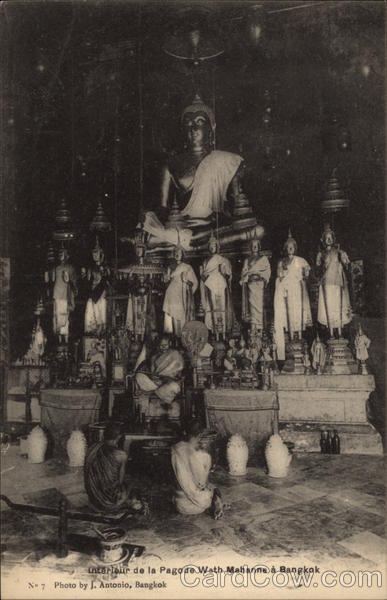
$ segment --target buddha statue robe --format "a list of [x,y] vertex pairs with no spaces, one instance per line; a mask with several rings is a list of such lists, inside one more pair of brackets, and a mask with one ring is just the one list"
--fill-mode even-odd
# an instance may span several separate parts
[[344,269],[350,262],[346,253],[333,246],[319,255],[317,259],[317,266],[321,268],[321,275],[319,288],[318,309],[318,322],[323,325],[333,328],[340,328],[350,322],[352,318],[352,314],[347,280]]
[[220,317],[223,325],[223,334],[231,332],[233,327],[233,311],[231,289],[232,269],[230,261],[226,258],[217,253],[215,253],[205,260],[202,267],[201,276],[201,300],[205,315],[205,323],[208,329],[216,334],[218,321]]
[[166,291],[163,305],[164,317],[164,331],[167,333],[173,333],[181,338],[181,332],[186,322],[195,319],[194,293],[196,292],[198,285],[198,280],[191,266],[187,263],[181,262],[176,267],[170,275],[170,281]]
[[270,263],[265,255],[249,256],[245,261],[242,270],[240,282],[242,286],[242,320],[249,323],[257,329],[263,329],[263,315],[264,289],[270,279],[271,273]]
[[290,331],[291,337],[297,331],[300,335],[312,322],[310,304],[308,292],[304,276],[309,273],[310,267],[306,260],[298,256],[293,256],[290,261],[285,259],[278,262],[277,276],[274,299],[274,316],[275,338],[277,346],[277,355],[279,360],[285,360],[285,346],[284,331]]

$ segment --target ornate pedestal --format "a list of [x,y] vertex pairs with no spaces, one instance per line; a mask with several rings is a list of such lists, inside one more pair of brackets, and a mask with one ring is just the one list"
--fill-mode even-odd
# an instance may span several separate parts
[[341,442],[341,453],[379,454],[383,452],[381,436],[367,420],[366,405],[369,395],[375,388],[374,376],[370,375],[309,375],[282,374],[274,376],[274,382],[277,387],[279,406],[279,425],[281,435],[284,441],[294,442],[296,451],[320,452],[320,434],[322,429],[337,429]]
[[327,343],[328,347],[328,352],[327,363],[324,369],[324,373],[329,374],[341,375],[344,374],[358,374],[358,366],[352,355],[352,354],[348,346],[348,341],[343,338],[339,339],[329,339]]
[[276,430],[278,419],[278,402],[276,392],[258,390],[210,389],[204,391],[204,398],[206,413],[207,426],[218,431],[225,442],[232,434],[239,433],[247,442],[249,449],[249,463],[252,464],[262,457],[264,445],[271,434]]
[[290,342],[289,341],[287,349],[292,358],[287,358],[287,359],[283,368],[283,372],[289,373],[303,375],[305,371],[304,360],[304,351],[303,347],[304,343],[302,340],[294,340]]

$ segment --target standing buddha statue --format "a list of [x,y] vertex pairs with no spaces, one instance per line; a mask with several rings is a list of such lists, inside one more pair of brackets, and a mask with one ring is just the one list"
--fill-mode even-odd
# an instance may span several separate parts
[[312,324],[311,309],[306,281],[309,276],[310,271],[310,267],[305,259],[296,255],[297,249],[297,243],[289,231],[288,237],[283,248],[285,256],[278,262],[274,302],[274,317],[275,339],[277,347],[277,355],[279,360],[285,360],[285,344],[284,331],[288,332],[290,340],[292,342],[295,336],[300,340],[305,329]]
[[250,255],[244,262],[241,275],[240,284],[242,287],[242,320],[250,324],[251,329],[263,330],[264,289],[270,280],[271,272],[270,264],[266,256],[260,254],[260,243],[257,238],[253,238],[250,243]]
[[59,249],[59,265],[55,268],[53,295],[54,304],[53,325],[54,333],[58,335],[60,342],[68,343],[70,315],[75,307],[75,297],[77,294],[76,274],[75,269],[69,260],[69,254],[66,248]]
[[92,251],[93,265],[87,272],[87,278],[89,282],[89,290],[85,313],[85,333],[98,335],[102,335],[105,331],[106,327],[107,305],[106,298],[106,292],[108,283],[108,279],[110,272],[105,263],[105,258],[103,250],[100,245],[97,237],[95,246]]
[[203,264],[200,268],[201,286],[201,300],[205,314],[205,323],[208,329],[215,335],[218,331],[217,325],[221,320],[223,337],[232,332],[234,320],[231,289],[232,269],[230,261],[219,253],[220,247],[219,241],[212,234],[208,246],[210,256],[204,260]]
[[318,322],[323,325],[328,327],[330,333],[330,337],[334,338],[334,330],[337,329],[339,337],[342,338],[342,328],[351,321],[352,315],[346,271],[350,265],[350,261],[346,252],[340,249],[340,245],[336,244],[335,235],[329,225],[327,225],[321,238],[323,249],[317,253],[316,264],[320,277],[318,305]]

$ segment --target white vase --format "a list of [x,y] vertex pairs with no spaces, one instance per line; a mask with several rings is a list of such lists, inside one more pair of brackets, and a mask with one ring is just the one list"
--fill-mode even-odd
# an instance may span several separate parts
[[87,444],[86,439],[82,431],[78,430],[74,430],[71,435],[67,442],[66,448],[69,459],[69,465],[72,467],[83,467],[85,459]]
[[292,457],[287,447],[282,440],[279,434],[274,434],[269,439],[266,445],[265,455],[269,476],[279,478],[287,476],[289,467]]
[[227,457],[229,468],[230,475],[235,476],[241,476],[245,475],[247,471],[248,453],[248,447],[243,437],[239,434],[235,434],[231,436],[228,442],[227,449]]
[[31,431],[27,439],[27,443],[28,463],[42,463],[45,459],[45,455],[47,448],[48,441],[46,435],[41,427],[38,425]]

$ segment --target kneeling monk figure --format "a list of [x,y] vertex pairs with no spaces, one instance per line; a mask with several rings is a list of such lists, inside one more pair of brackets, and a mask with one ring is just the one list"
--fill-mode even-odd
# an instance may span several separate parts
[[128,484],[124,482],[125,470],[128,456],[125,451],[119,449],[118,444],[122,437],[121,426],[116,423],[111,423],[105,428],[104,441],[95,443],[89,448],[85,459],[84,474],[84,485],[91,504],[98,510],[112,513],[130,508],[138,511],[142,509],[147,512],[146,503],[141,502]]
[[209,509],[215,520],[223,516],[223,504],[218,488],[213,488],[208,483],[208,478],[211,467],[211,456],[201,446],[201,436],[203,429],[198,421],[193,421],[190,427],[187,441],[182,441],[173,446],[171,452],[171,456],[172,466],[177,480],[178,488],[174,497],[174,503],[178,511],[183,514],[200,514]]

